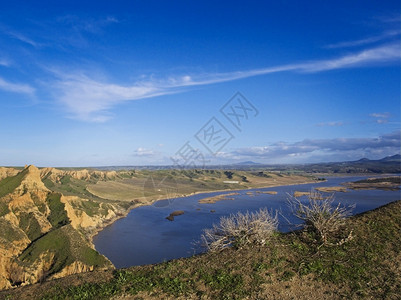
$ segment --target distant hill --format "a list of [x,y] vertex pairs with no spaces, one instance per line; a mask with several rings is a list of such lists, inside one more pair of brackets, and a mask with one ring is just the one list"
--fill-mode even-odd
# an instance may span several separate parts
[[380,161],[391,162],[401,162],[401,155],[399,154],[395,154],[397,155],[389,156],[388,156],[380,160]]
[[367,158],[363,158],[355,161],[325,162],[319,163],[297,164],[285,164],[273,165],[256,163],[249,161],[236,164],[217,166],[207,166],[207,169],[219,168],[222,169],[253,170],[253,171],[260,170],[291,172],[323,173],[354,174],[370,174],[401,173],[401,156],[397,154],[392,156],[388,156],[377,160],[371,160]]
[[252,165],[260,165],[262,164],[251,161],[243,161],[245,162],[240,162],[233,165],[243,165],[241,166],[245,165],[249,165],[247,166]]
[[302,171],[316,173],[374,173],[378,174],[391,173],[401,173],[401,157],[398,153],[397,155],[389,156],[376,160],[372,160],[365,158],[356,161],[334,162],[323,163],[307,164],[302,166],[296,165],[290,168],[295,169]]
[[351,161],[356,163],[365,162],[401,162],[401,155],[397,154],[396,155],[388,156],[385,157],[381,159],[376,160],[372,160],[367,158],[363,158],[356,161]]
[[358,162],[366,162],[371,160],[367,158],[362,158],[362,159],[355,161]]
[[[209,165],[198,168],[213,170],[211,169],[254,171],[259,170],[290,171],[288,170],[318,173],[401,173],[401,155],[397,154],[392,156],[388,156],[381,159],[375,160],[364,158],[354,161],[327,162],[317,163],[293,164],[263,164],[250,161],[246,161],[237,163],[222,165]],[[93,167],[93,169],[104,170],[138,170],[166,170],[175,169],[178,167],[171,165],[151,165],[147,166],[115,166]],[[192,166],[187,168],[194,168]]]

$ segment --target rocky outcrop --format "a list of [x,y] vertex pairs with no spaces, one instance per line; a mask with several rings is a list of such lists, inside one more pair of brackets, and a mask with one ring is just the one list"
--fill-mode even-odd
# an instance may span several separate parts
[[46,278],[48,273],[55,261],[55,254],[49,251],[44,251],[46,252],[41,253],[39,257],[32,265],[25,268],[23,278],[22,285],[31,284],[35,283],[40,282]]
[[67,215],[71,222],[71,224],[75,229],[86,228],[96,227],[97,223],[96,220],[88,215],[85,211],[80,210],[73,208],[79,205],[79,203],[82,203],[82,199],[78,197],[74,196],[62,196],[61,198],[61,202],[65,204],[65,210],[67,211]]
[[19,173],[19,171],[13,168],[10,168],[0,167],[0,180],[5,179],[3,178],[14,176],[18,173]]
[[62,269],[63,270],[59,272],[52,276],[52,278],[59,278],[74,274],[92,271],[94,270],[94,266],[90,266],[79,261],[76,261]]
[[38,168],[32,165],[31,165],[27,167],[21,172],[24,174],[23,180],[22,178],[21,185],[15,191],[24,193],[27,191],[31,192],[29,193],[36,192],[42,192],[46,193],[50,192],[50,190],[46,188],[43,182],[42,183],[40,172]]
[[82,229],[88,232],[103,225],[103,223],[106,223],[115,218],[117,213],[122,209],[117,206],[113,206],[112,204],[98,203],[98,207],[95,207],[96,213],[88,212],[80,208],[85,205],[89,201],[87,199],[83,199],[76,196],[61,196],[61,202],[65,204],[65,209],[73,227],[76,229]]
[[41,178],[47,178],[54,182],[60,182],[61,179],[66,176],[69,176],[74,179],[88,181],[92,179],[101,180],[110,180],[114,179],[118,176],[116,171],[109,171],[89,170],[85,169],[81,170],[61,170],[54,168],[44,168],[40,170]]
[[[33,165],[25,167],[22,171],[9,168],[0,168],[0,178],[5,179],[0,181],[0,290],[26,284],[36,283],[50,276],[57,278],[76,273],[94,270],[93,260],[96,266],[112,266],[108,260],[96,252],[91,244],[80,232],[90,232],[116,217],[116,212],[120,210],[119,206],[95,201],[74,196],[64,196],[60,193],[55,193],[46,187],[41,179],[50,177],[56,182],[67,175],[77,179],[86,180],[93,178],[110,178],[116,176],[115,172],[88,171],[66,171],[49,168],[40,170]],[[91,257],[88,261],[84,261],[87,256]]]

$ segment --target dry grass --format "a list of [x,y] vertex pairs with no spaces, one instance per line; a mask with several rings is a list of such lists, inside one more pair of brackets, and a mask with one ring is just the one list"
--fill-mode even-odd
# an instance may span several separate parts
[[[125,201],[131,201],[143,197],[143,187],[145,180],[143,179],[138,179],[137,181],[131,180],[131,183],[127,180],[123,181],[100,181],[95,184],[89,185],[87,186],[87,190],[94,195],[105,199]],[[132,184],[133,181],[137,184]]]
[[330,240],[336,237],[342,236],[341,240],[337,241],[337,244],[344,242],[352,237],[352,232],[348,233],[348,237],[344,238],[342,234],[340,234],[344,226],[346,218],[352,215],[352,211],[355,206],[342,206],[340,202],[338,205],[333,205],[334,199],[334,195],[323,197],[323,195],[316,191],[312,190],[308,196],[308,202],[304,203],[296,197],[289,195],[288,204],[294,215],[298,218],[305,222],[303,226],[308,230],[317,234],[319,242],[323,244],[328,244]]
[[239,212],[236,214],[221,218],[219,224],[214,224],[212,228],[204,230],[202,237],[202,244],[210,251],[218,251],[233,246],[237,248],[250,244],[258,244],[262,245],[266,243],[272,235],[277,230],[278,222],[277,213],[275,214],[270,213],[265,207],[254,213],[243,213]]

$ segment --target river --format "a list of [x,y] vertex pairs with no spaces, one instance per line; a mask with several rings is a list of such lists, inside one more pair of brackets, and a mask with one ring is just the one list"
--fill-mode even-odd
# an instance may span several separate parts
[[[150,206],[139,207],[132,210],[127,216],[106,227],[95,236],[93,241],[97,251],[106,256],[118,268],[147,264],[157,263],[176,258],[187,257],[200,252],[200,248],[196,244],[204,228],[209,228],[214,223],[218,223],[220,217],[241,211],[255,211],[262,207],[280,211],[279,224],[279,230],[284,232],[292,229],[290,223],[300,223],[290,213],[286,200],[289,195],[296,191],[303,191],[307,192],[316,187],[338,186],[341,182],[354,181],[367,178],[367,175],[358,177],[328,177],[326,182],[296,185],[237,191],[239,195],[229,196],[235,200],[224,200],[211,204],[198,204],[200,199],[233,191],[198,194],[192,196],[159,201]],[[401,199],[400,191],[366,190],[350,190],[346,193],[340,192],[335,193],[335,203],[340,202],[346,205],[355,204],[354,214],[373,209],[393,201]],[[176,216],[174,222],[164,219],[175,210],[184,210],[184,215]],[[254,191],[277,191],[276,195],[256,193],[252,196],[246,193]]]

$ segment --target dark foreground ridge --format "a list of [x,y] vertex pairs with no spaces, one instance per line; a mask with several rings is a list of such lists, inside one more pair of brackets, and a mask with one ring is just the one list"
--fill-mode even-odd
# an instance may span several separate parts
[[339,246],[320,246],[311,242],[310,233],[301,231],[285,234],[277,233],[266,246],[249,246],[238,249],[229,249],[219,252],[205,254],[155,265],[150,265],[117,270],[97,271],[74,275],[51,281],[1,292],[0,299],[167,299],[345,299],[369,298],[374,299],[397,299],[401,293],[401,200],[373,210],[347,219],[346,225],[349,230],[353,230],[354,239]]

